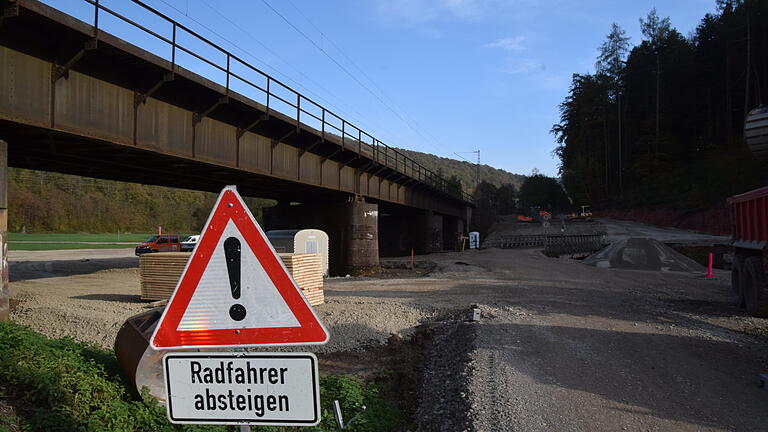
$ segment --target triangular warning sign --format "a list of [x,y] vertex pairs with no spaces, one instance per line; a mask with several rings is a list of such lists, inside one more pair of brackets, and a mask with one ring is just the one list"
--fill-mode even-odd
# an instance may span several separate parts
[[151,338],[151,344],[154,349],[232,347],[323,344],[328,341],[329,335],[302,294],[256,221],[233,186],[228,186],[222,191],[206,224],[197,245]]

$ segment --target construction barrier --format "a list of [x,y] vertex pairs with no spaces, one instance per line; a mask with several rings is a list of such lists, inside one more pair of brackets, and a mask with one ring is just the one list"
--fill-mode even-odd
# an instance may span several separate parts
[[593,252],[601,249],[607,244],[605,240],[605,234],[596,234],[570,235],[513,235],[501,236],[498,242],[498,247],[505,249],[536,247],[543,247],[546,255],[572,255],[572,254]]

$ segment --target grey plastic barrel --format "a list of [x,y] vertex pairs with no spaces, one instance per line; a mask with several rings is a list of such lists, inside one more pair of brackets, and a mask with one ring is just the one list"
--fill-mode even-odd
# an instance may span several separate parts
[[746,142],[755,157],[762,160],[768,159],[768,107],[762,105],[748,112],[745,120],[744,133]]

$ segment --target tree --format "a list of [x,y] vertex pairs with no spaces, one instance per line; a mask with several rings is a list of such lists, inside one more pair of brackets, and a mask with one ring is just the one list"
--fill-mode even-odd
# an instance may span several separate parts
[[496,190],[496,199],[497,211],[499,215],[507,215],[514,214],[516,210],[517,195],[517,191],[513,184],[503,184]]
[[472,219],[472,229],[479,232],[483,238],[486,236],[490,228],[497,218],[497,188],[493,184],[483,181],[476,187],[474,194],[476,207],[473,212]]
[[[606,40],[600,45],[600,52],[596,65],[596,70],[598,74],[606,75],[613,83],[614,87],[612,97],[617,106],[618,141],[617,150],[618,155],[617,162],[617,178],[619,189],[621,189],[623,164],[622,153],[622,128],[621,123],[622,119],[621,96],[621,77],[624,66],[624,60],[629,50],[629,43],[630,37],[625,36],[626,32],[615,22],[611,25],[611,32],[607,35]],[[607,145],[606,147],[606,161],[608,158]]]
[[446,186],[449,191],[458,195],[461,196],[463,189],[461,178],[454,174],[450,176],[446,179]]
[[642,33],[650,43],[654,50],[659,51],[664,41],[672,30],[671,23],[669,17],[661,18],[658,16],[655,6],[648,14],[645,19],[641,18],[639,19]]
[[496,200],[497,196],[497,187],[494,185],[483,180],[477,187],[474,194],[477,208],[487,210],[495,215],[497,212],[497,204]]
[[660,134],[660,83],[661,69],[660,56],[663,44],[668,37],[671,31],[671,23],[669,17],[661,18],[657,15],[655,6],[649,13],[645,20],[639,18],[642,33],[646,38],[656,56],[656,125],[655,133],[656,145],[656,151],[658,154],[658,149]]
[[[606,112],[611,103],[609,96],[611,84],[605,75],[590,75],[574,74],[570,91],[564,102],[560,104],[560,123],[554,125],[551,131],[556,137],[559,146],[553,151],[561,160],[560,171],[564,185],[574,198],[578,197],[580,201],[593,202],[607,195],[607,177],[601,176],[601,171],[608,171],[607,163],[600,162],[607,146],[608,135],[606,131],[611,125],[606,124]],[[604,142],[603,149],[598,144]]]
[[[744,142],[743,124],[746,110],[754,104],[766,103],[762,97],[768,87],[768,57],[753,54],[768,51],[768,0],[721,0],[717,11],[704,16],[690,37],[685,37],[672,27],[669,20],[652,11],[640,21],[644,31],[642,40],[631,48],[621,67],[610,54],[624,35],[612,26],[611,33],[601,46],[601,58],[597,59],[595,74],[574,74],[568,95],[560,105],[560,120],[550,130],[556,137],[557,145],[553,152],[560,160],[560,179],[574,204],[592,204],[598,207],[669,207],[679,210],[696,210],[705,209],[731,195],[768,184],[768,165],[753,158]],[[620,173],[621,188],[614,188],[616,173]]]
[[556,179],[539,174],[527,177],[520,189],[520,200],[524,211],[537,206],[550,211],[564,211],[570,206],[570,202],[560,183]]
[[624,61],[629,50],[629,40],[632,38],[625,36],[626,32],[615,22],[611,26],[611,30],[606,39],[600,46],[600,52],[596,64],[596,73],[605,74],[615,82],[619,82],[624,66]]

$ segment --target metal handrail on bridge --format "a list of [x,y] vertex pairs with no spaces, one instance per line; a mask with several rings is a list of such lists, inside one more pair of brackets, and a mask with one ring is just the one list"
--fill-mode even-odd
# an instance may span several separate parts
[[[94,6],[93,27],[97,38],[99,30],[99,12],[103,11],[171,46],[171,72],[175,72],[177,64],[176,59],[177,50],[187,54],[226,74],[225,84],[226,94],[230,95],[230,79],[235,79],[263,93],[266,97],[266,111],[267,115],[273,110],[284,115],[295,115],[296,125],[300,129],[303,120],[310,127],[306,122],[312,119],[320,125],[320,133],[324,141],[327,136],[337,137],[343,149],[349,150],[428,185],[449,196],[468,202],[472,201],[471,195],[458,188],[453,187],[441,176],[379,140],[311,99],[306,97],[282,82],[276,79],[183,25],[139,0],[131,0],[136,4],[168,23],[172,25],[172,35],[170,39],[101,4],[98,0],[82,0]],[[179,29],[226,56],[226,65],[223,66],[180,44],[177,37]],[[264,88],[232,70],[234,62],[256,73],[266,80]],[[276,109],[270,105],[270,101],[278,101],[290,108],[291,114]],[[292,95],[289,99],[275,93],[275,85]],[[315,108],[315,112],[310,111],[311,107]]]

